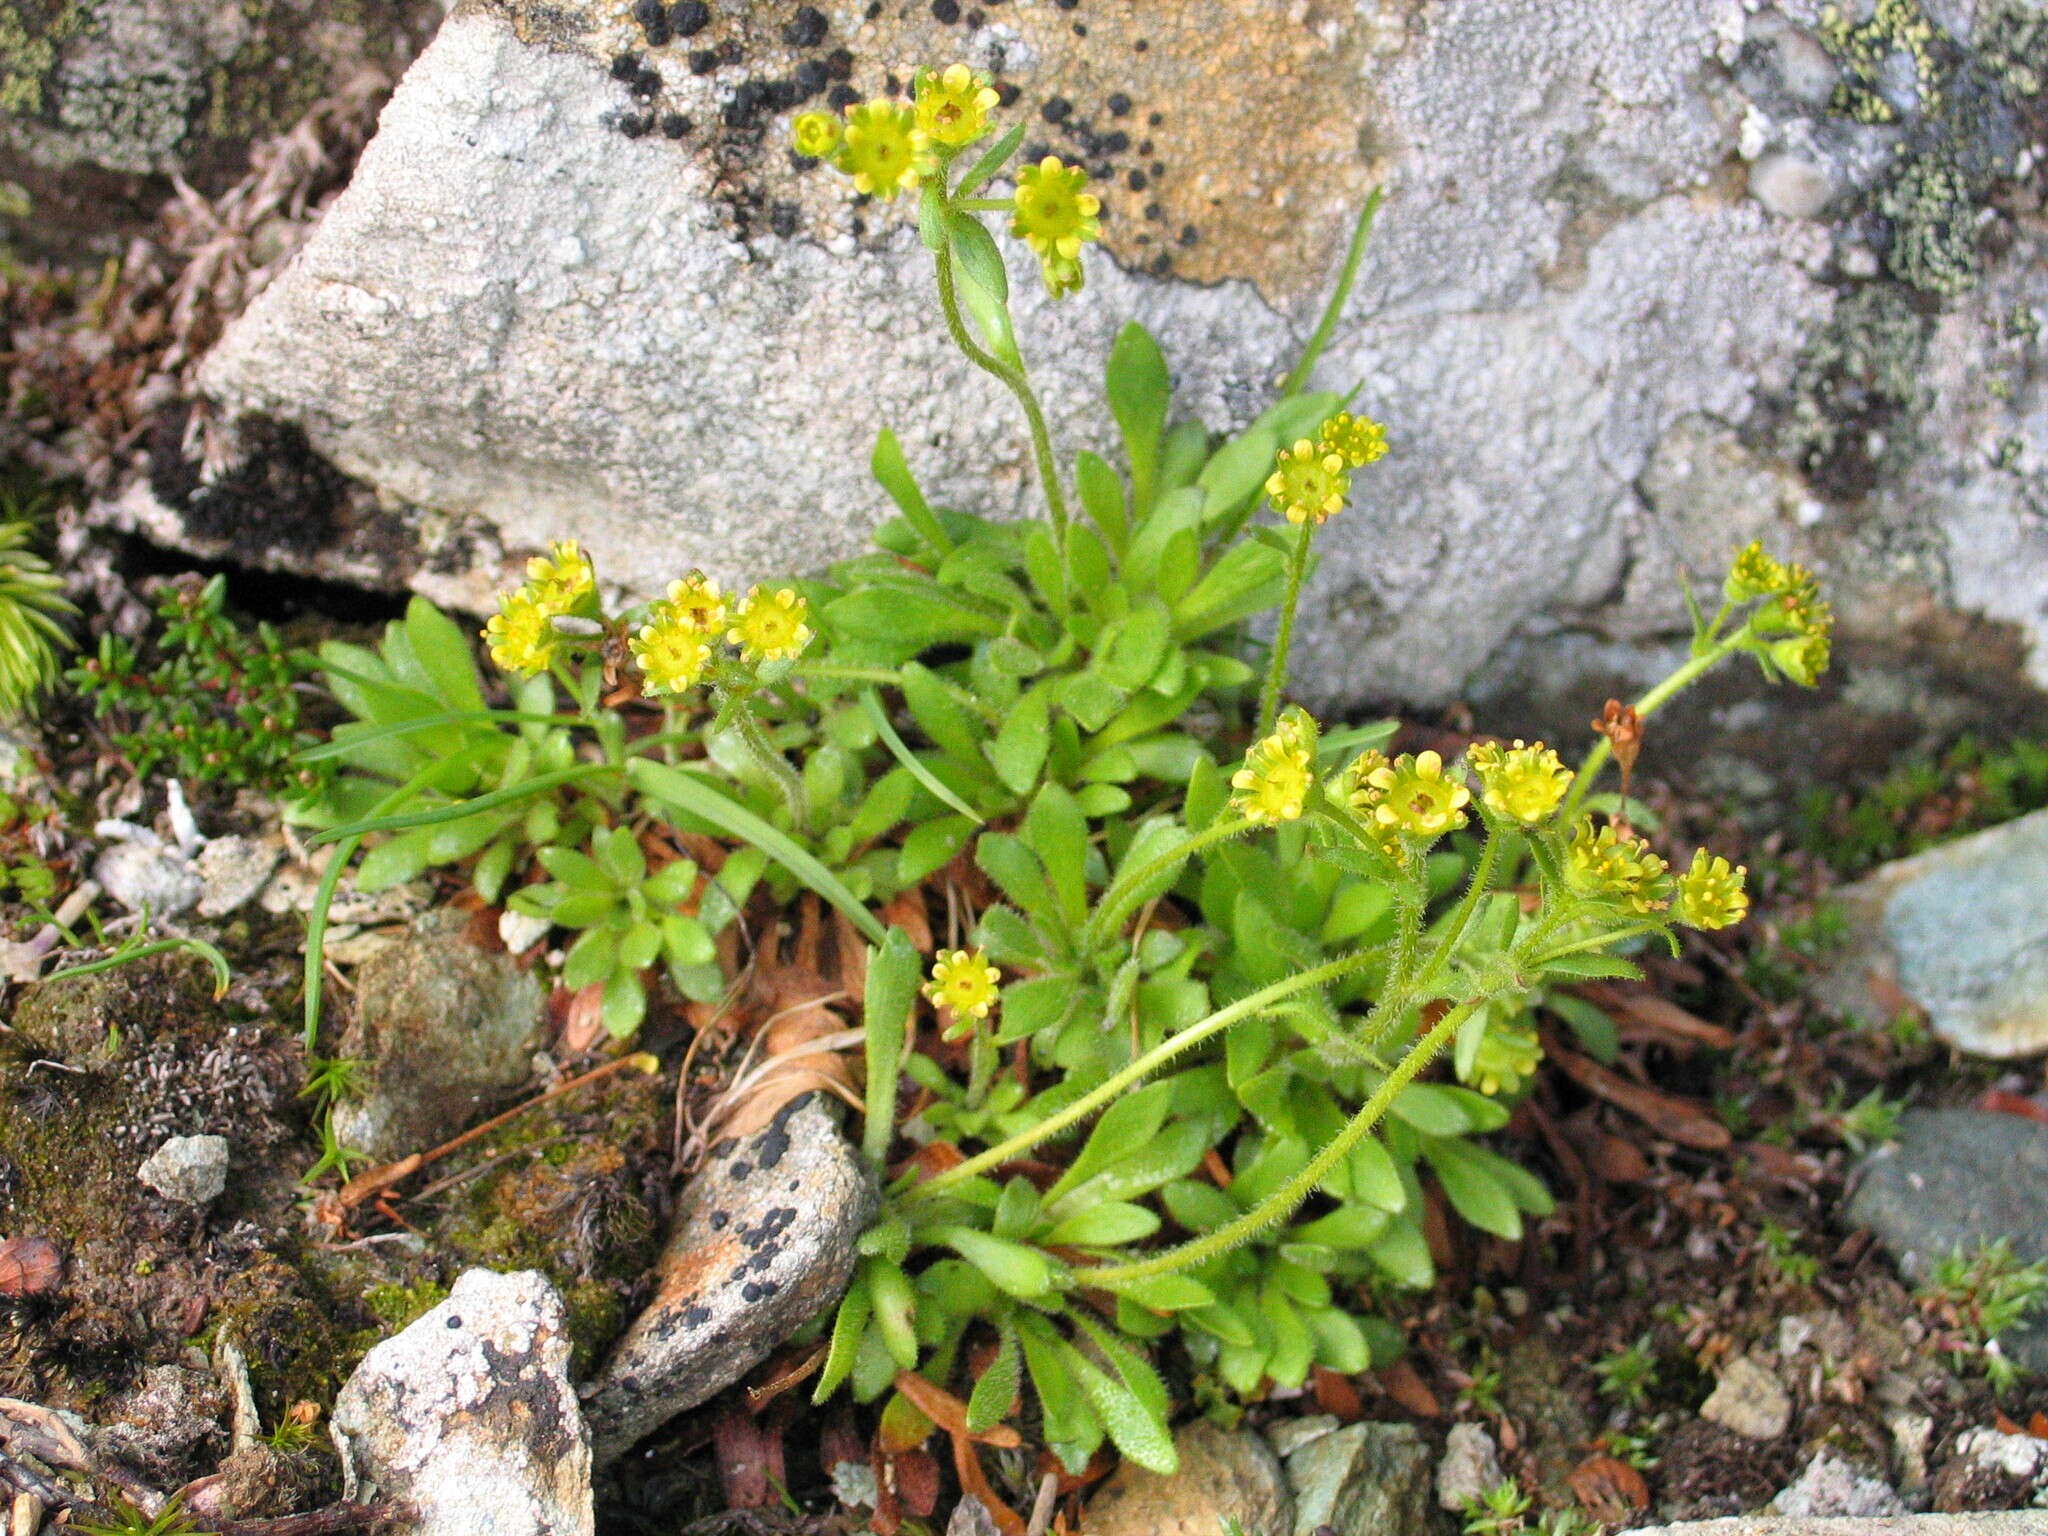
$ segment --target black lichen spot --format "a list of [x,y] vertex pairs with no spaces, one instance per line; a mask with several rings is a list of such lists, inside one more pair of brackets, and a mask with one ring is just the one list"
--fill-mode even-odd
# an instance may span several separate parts
[[1075,36],[1085,39],[1089,34],[1087,26],[1081,22],[1072,23],[1072,31]]
[[1150,272],[1156,276],[1164,276],[1170,273],[1173,264],[1171,254],[1162,250],[1154,259],[1150,265]]
[[1163,208],[1161,204],[1155,201],[1146,205],[1144,209],[1144,216],[1149,219],[1156,220],[1163,218]]
[[770,227],[777,236],[786,239],[793,237],[797,230],[800,210],[798,204],[787,202],[778,202],[772,207],[770,215]]
[[1078,4],[1078,0],[1055,0],[1055,3],[1059,9],[1066,10],[1072,10],[1076,8]]
[[1108,109],[1112,116],[1120,117],[1128,115],[1132,109],[1132,100],[1126,93],[1118,92],[1108,97],[1106,104]]
[[711,12],[704,0],[678,0],[670,12],[670,24],[677,35],[684,37],[694,36],[711,21]]
[[149,480],[157,498],[181,513],[186,531],[201,540],[225,542],[242,552],[280,551],[307,557],[331,545],[340,533],[340,517],[348,508],[350,481],[315,451],[299,425],[252,413],[238,418],[234,427],[244,455],[238,464],[211,482],[203,482],[198,462],[185,459],[181,450],[188,413],[178,408],[160,415],[149,439]]
[[1199,241],[1199,233],[1193,225],[1187,225],[1182,228],[1178,238],[1181,245],[1185,247],[1192,247]]
[[845,81],[850,79],[854,62],[853,54],[849,49],[842,47],[833,50],[826,56],[825,65],[829,77],[835,81]]
[[1141,54],[1149,51],[1149,40],[1141,38],[1135,41],[1133,45],[1134,51]]
[[710,75],[719,67],[719,57],[716,51],[708,49],[692,51],[688,58],[688,66],[692,75],[700,77]]
[[960,20],[961,10],[957,0],[931,0],[931,12],[936,20],[945,25],[954,25]]
[[753,1165],[749,1160],[741,1159],[733,1162],[729,1170],[729,1175],[734,1181],[745,1180],[753,1174]]
[[882,11],[883,7],[879,0],[872,0],[864,13],[865,19],[872,21],[878,18]]
[[789,46],[801,48],[814,47],[824,39],[828,30],[828,21],[824,13],[814,5],[802,5],[782,30],[783,41]]
[[1127,177],[1127,184],[1131,191],[1137,192],[1145,190],[1149,183],[1146,174],[1140,170],[1132,170]]
[[844,83],[832,86],[827,95],[827,103],[832,109],[842,111],[860,100],[860,93]]
[[722,1231],[729,1223],[730,1218],[728,1213],[723,1211],[714,1211],[709,1218],[709,1224],[714,1231]]
[[745,56],[744,50],[738,41],[729,38],[722,41],[717,45],[716,52],[721,64],[731,65],[741,63]]
[[1121,154],[1128,150],[1131,142],[1128,135],[1120,130],[1110,132],[1100,142],[1101,151],[1110,155]]
[[1072,113],[1072,105],[1065,97],[1055,96],[1045,100],[1040,109],[1042,118],[1047,122],[1056,124],[1065,121]]
[[750,1280],[743,1285],[741,1292],[743,1300],[750,1303],[756,1302],[762,1299],[763,1293],[761,1283]]
[[998,80],[994,87],[998,95],[999,105],[1006,108],[1015,104],[1021,94],[1021,88],[1011,82]]
[[692,130],[693,124],[689,117],[676,113],[671,113],[662,118],[661,129],[664,136],[672,140],[679,140],[687,136]]
[[619,120],[618,127],[621,134],[627,138],[635,140],[644,137],[652,130],[654,123],[653,114],[628,114]]
[[754,1284],[757,1299],[771,1297],[779,1293],[780,1285],[776,1282],[765,1279]]
[[626,51],[615,56],[610,65],[610,73],[613,79],[629,83],[638,75],[642,62],[639,54],[631,51]]
[[1148,113],[1147,119],[1148,125],[1155,127],[1160,126],[1163,122],[1163,113],[1155,111]]
[[817,96],[826,89],[829,77],[826,65],[821,61],[813,59],[805,61],[798,66],[791,79],[798,92],[798,101],[807,101]]
[[643,100],[652,98],[660,93],[663,83],[663,78],[659,71],[649,67],[641,67],[627,84],[630,94]]
[[692,1303],[682,1311],[681,1320],[685,1326],[693,1328],[700,1327],[712,1319],[713,1314],[709,1308],[699,1303]]
[[1027,164],[1036,164],[1054,153],[1051,147],[1042,140],[1026,144],[1023,151],[1023,161]]
[[969,30],[977,30],[985,24],[986,20],[985,14],[979,10],[973,10],[966,13],[964,18],[965,24]]
[[462,1318],[458,1315],[450,1315],[446,1320],[445,1326],[450,1330],[459,1330],[463,1325]]

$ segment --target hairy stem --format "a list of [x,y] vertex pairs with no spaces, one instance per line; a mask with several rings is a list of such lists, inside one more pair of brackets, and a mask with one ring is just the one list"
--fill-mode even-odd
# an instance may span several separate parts
[[[1746,625],[1708,650],[1690,659],[1636,700],[1632,708],[1639,717],[1646,718],[1730,654],[1748,636]],[[1612,754],[1612,743],[1603,735],[1582,760],[1559,815],[1560,824],[1569,826],[1590,789]]]
[[1110,1288],[1199,1265],[1251,1239],[1292,1212],[1382,1119],[1392,1102],[1450,1040],[1485,999],[1470,999],[1452,1008],[1414,1044],[1340,1132],[1290,1181],[1241,1217],[1187,1243],[1138,1261],[1075,1272],[1076,1282],[1084,1286]]
[[1260,698],[1257,734],[1261,739],[1271,732],[1277,717],[1280,694],[1285,681],[1292,636],[1301,589],[1306,573],[1315,523],[1306,517],[1300,525],[1297,538],[1288,562],[1285,596],[1279,612],[1276,633]]
[[1079,943],[1083,955],[1091,953],[1139,903],[1135,893],[1168,869],[1206,848],[1248,831],[1253,823],[1240,817],[1220,821],[1156,856],[1135,870],[1118,876],[1107,889],[1084,928]]
[[774,780],[787,805],[794,827],[800,832],[810,829],[807,797],[801,777],[788,761],[771,743],[745,700],[740,699],[732,714],[742,739],[759,766]]

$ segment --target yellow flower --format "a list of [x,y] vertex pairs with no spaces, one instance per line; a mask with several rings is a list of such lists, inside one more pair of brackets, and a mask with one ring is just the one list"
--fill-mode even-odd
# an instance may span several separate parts
[[1677,920],[1692,927],[1709,930],[1727,927],[1742,922],[1750,902],[1745,889],[1746,867],[1732,866],[1726,858],[1710,854],[1703,848],[1696,851],[1689,869],[1678,880],[1674,910]]
[[546,668],[553,639],[550,608],[527,587],[498,595],[499,611],[488,620],[482,633],[493,663],[502,670],[524,676],[535,675]]
[[947,1010],[955,1021],[986,1019],[998,1002],[1001,972],[988,961],[982,948],[937,951],[924,991],[934,1005]]
[[1524,1018],[1507,1022],[1489,1020],[1469,1072],[1460,1074],[1463,1081],[1489,1097],[1514,1092],[1535,1073],[1543,1058],[1542,1046],[1535,1030]]
[[924,133],[917,127],[913,110],[886,100],[874,100],[847,108],[843,143],[834,163],[852,178],[856,190],[887,200],[893,198],[898,190],[914,188],[922,175],[936,168]]
[[843,134],[842,122],[828,113],[814,111],[801,114],[794,121],[792,127],[793,146],[798,154],[815,159],[823,159],[833,154],[839,148]]
[[957,63],[940,72],[928,68],[919,72],[915,88],[915,114],[917,125],[933,143],[956,149],[973,142],[987,132],[987,113],[999,103],[998,93],[989,86],[988,77]]
[[1590,818],[1579,822],[1566,853],[1566,879],[1582,893],[1614,902],[1635,912],[1646,914],[1667,906],[1667,863],[1631,832],[1625,834],[1610,823],[1595,832]]
[[1384,426],[1368,417],[1356,417],[1347,412],[1339,412],[1324,422],[1320,434],[1320,446],[1339,455],[1350,467],[1357,468],[1370,464],[1384,455],[1388,447]]
[[1275,507],[1296,526],[1312,519],[1318,525],[1342,509],[1348,490],[1348,475],[1342,455],[1325,446],[1302,439],[1279,451],[1276,468],[1264,486]]
[[595,594],[595,578],[593,564],[574,539],[551,543],[548,556],[531,557],[527,563],[527,591],[551,614],[568,614],[583,599]]
[[661,613],[629,640],[629,647],[644,676],[649,692],[679,694],[699,682],[712,656],[711,640],[705,631],[672,613]]
[[814,635],[807,622],[807,602],[791,587],[773,591],[757,586],[751,589],[735,617],[728,636],[750,662],[792,659],[801,654]]
[[1724,596],[1729,603],[1741,603],[1787,591],[1792,583],[1792,571],[1765,552],[1760,541],[1753,541],[1738,552],[1724,585]]
[[1410,836],[1434,838],[1465,825],[1464,807],[1470,803],[1470,790],[1456,778],[1446,775],[1441,755],[1428,750],[1411,756],[1406,754],[1371,771],[1367,782],[1380,793],[1372,812],[1379,825]]
[[1080,291],[1084,285],[1084,272],[1080,261],[1061,256],[1056,252],[1049,252],[1040,259],[1041,275],[1050,298],[1058,300]]
[[1773,643],[1769,652],[1772,662],[1793,681],[1801,686],[1814,687],[1828,668],[1831,660],[1831,641],[1825,629],[1817,632],[1793,636]]
[[1298,819],[1303,813],[1312,781],[1311,753],[1296,718],[1284,717],[1272,734],[1251,746],[1243,766],[1232,775],[1233,804],[1240,814],[1256,825],[1273,825]]
[[1495,814],[1526,826],[1535,826],[1555,814],[1574,778],[1555,752],[1539,742],[1531,747],[1518,738],[1509,749],[1492,742],[1473,746],[1466,759],[1479,778],[1484,805]]
[[1368,749],[1362,753],[1335,778],[1329,791],[1334,798],[1344,801],[1357,813],[1363,825],[1362,829],[1371,839],[1376,848],[1397,866],[1405,865],[1410,853],[1398,833],[1380,822],[1376,812],[1384,797],[1383,792],[1373,784],[1371,776],[1390,761],[1379,749]]
[[1064,164],[1058,157],[1047,155],[1035,166],[1026,166],[1019,172],[1013,203],[1012,234],[1024,240],[1042,259],[1053,253],[1070,262],[1078,259],[1083,243],[1100,239],[1099,199],[1085,190],[1089,179],[1082,167]]
[[656,605],[655,619],[670,618],[709,637],[715,637],[724,627],[728,613],[728,601],[718,586],[700,571],[692,571],[688,576],[669,585],[664,599]]

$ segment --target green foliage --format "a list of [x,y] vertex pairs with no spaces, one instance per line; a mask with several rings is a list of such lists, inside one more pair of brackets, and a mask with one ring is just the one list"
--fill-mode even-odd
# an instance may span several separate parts
[[61,596],[62,581],[30,546],[35,530],[29,511],[16,502],[0,511],[0,716],[21,717],[58,677],[57,653],[74,645],[61,620],[76,613],[74,606]]
[[1773,1218],[1766,1218],[1760,1228],[1759,1237],[1764,1250],[1764,1262],[1782,1282],[1794,1285],[1809,1285],[1818,1277],[1820,1260],[1800,1248],[1800,1234]]
[[1659,1361],[1651,1339],[1646,1335],[1629,1345],[1604,1356],[1591,1366],[1603,1395],[1631,1408],[1643,1406],[1659,1381]]
[[1514,1480],[1503,1480],[1466,1501],[1462,1529],[1466,1536],[1512,1536],[1524,1529],[1533,1500]]
[[[1030,1414],[1042,1442],[1073,1472],[1107,1446],[1158,1471],[1173,1467],[1169,1394],[1151,1352],[1178,1346],[1214,1402],[1388,1362],[1402,1340],[1371,1308],[1375,1291],[1433,1281],[1421,1216],[1432,1184],[1462,1219],[1510,1241],[1553,1209],[1540,1181],[1476,1139],[1501,1127],[1541,1056],[1532,1014],[1545,1007],[1609,1054],[1613,1028],[1564,989],[1587,978],[1638,976],[1628,950],[1743,916],[1743,872],[1705,854],[1676,871],[1594,789],[1608,741],[1574,773],[1540,744],[1387,758],[1391,725],[1329,731],[1284,700],[1288,643],[1316,532],[1386,440],[1334,395],[1300,392],[1364,251],[1366,208],[1332,307],[1281,399],[1235,436],[1173,418],[1168,359],[1135,324],[1117,334],[1102,386],[1122,451],[1073,458],[1074,515],[1018,344],[999,254],[978,216],[1024,202],[976,196],[1017,151],[1017,131],[959,175],[960,131],[916,174],[941,307],[954,342],[1020,400],[1046,505],[1045,521],[1003,522],[931,503],[893,435],[881,432],[871,467],[895,510],[866,556],[733,598],[693,572],[654,602],[611,612],[581,549],[557,544],[485,628],[515,708],[492,709],[461,635],[422,602],[376,653],[327,647],[324,673],[356,720],[319,753],[345,770],[307,816],[348,856],[371,839],[359,884],[469,861],[478,889],[573,935],[562,981],[605,988],[607,1022],[634,1029],[656,964],[691,992],[715,934],[759,883],[777,904],[806,889],[838,908],[869,941],[864,1155],[889,1180],[813,1390],[883,1404],[884,1422],[921,1422],[898,1373],[966,1391],[971,1427]],[[1678,671],[1636,703],[1644,716],[1730,655],[1750,654],[1767,678],[1811,684],[1827,663],[1828,615],[1809,574],[1749,549]],[[869,907],[951,868],[945,886],[978,902],[924,984],[941,1028],[916,1029],[918,957]],[[851,139],[819,114],[799,121],[799,141],[883,191],[873,134],[907,134],[914,109],[869,103]],[[744,844],[704,890],[687,862],[648,859],[673,834]],[[1057,292],[1081,280],[1057,242],[1032,246]],[[319,906],[307,963],[309,1030],[317,1025]],[[987,110],[965,72],[940,88]],[[903,1142],[955,1155],[897,1163]],[[1262,649],[1248,627],[1268,615],[1276,641]],[[1421,1080],[1442,1055],[1456,1082]],[[898,1125],[907,1077],[918,1108]]]
[[139,647],[113,634],[103,635],[97,653],[80,662],[66,675],[102,718],[122,722],[112,741],[140,775],[165,766],[184,780],[252,786],[273,793],[302,794],[320,785],[325,766],[293,760],[315,740],[301,725],[300,683],[311,671],[311,657],[285,645],[267,623],[246,632],[225,614],[226,578],[217,575],[203,584],[195,577],[173,581],[157,605],[160,627],[152,640]]
[[110,1516],[103,1524],[88,1520],[75,1522],[72,1528],[90,1536],[192,1536],[199,1530],[184,1511],[181,1499],[173,1497],[152,1517],[124,1498],[116,1496],[107,1507]]
[[1807,842],[1843,878],[1853,877],[1881,863],[1909,855],[1974,830],[2011,820],[2048,804],[2048,741],[2024,738],[1997,746],[1966,735],[1937,757],[1897,766],[1875,785],[1855,796],[1816,789],[1804,806]]
[[1998,1348],[1999,1337],[2037,1312],[2048,1297],[2048,1261],[2022,1262],[2006,1239],[1999,1239],[1967,1252],[1959,1248],[1937,1262],[1927,1280],[1915,1294],[1921,1306],[1957,1335],[1967,1354],[1974,1355],[1995,1390],[2002,1395],[2017,1382],[2021,1369]]

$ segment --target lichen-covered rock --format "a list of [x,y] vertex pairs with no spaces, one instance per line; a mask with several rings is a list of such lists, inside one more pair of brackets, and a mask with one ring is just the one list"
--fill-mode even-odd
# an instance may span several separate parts
[[350,1498],[401,1501],[415,1505],[418,1517],[395,1528],[414,1536],[589,1536],[594,1528],[590,1451],[577,1396],[567,1377],[570,1348],[560,1298],[542,1275],[471,1270],[459,1277],[446,1300],[367,1354],[335,1402],[332,1425]]
[[335,1133],[347,1144],[386,1160],[426,1149],[454,1136],[528,1078],[544,1020],[544,995],[538,979],[503,953],[485,950],[466,936],[467,914],[443,910],[420,919],[403,941],[378,952],[358,970],[354,1015],[342,1039],[342,1053],[366,1062],[367,1093],[336,1105]]
[[1701,1417],[1753,1440],[1772,1441],[1783,1435],[1789,1426],[1794,1403],[1776,1376],[1748,1355],[1731,1358],[1719,1375],[1716,1386],[1700,1409]]
[[10,0],[0,0],[0,181],[14,185],[12,205],[0,210],[0,229],[48,250],[119,249],[124,220],[145,221],[169,193],[171,173],[212,191],[239,173],[250,141],[288,129],[312,103],[362,69],[402,70],[439,18],[436,0]]
[[1433,1456],[1418,1431],[1409,1424],[1362,1423],[1347,1426],[1309,1441],[1287,1458],[1286,1469],[1294,1500],[1294,1536],[1310,1536],[1326,1527],[1337,1536],[1407,1536],[1430,1529]]
[[1835,896],[1848,921],[1847,941],[1815,982],[1816,994],[1836,1010],[1873,1022],[1886,1022],[1907,1008],[1923,1009],[1933,1032],[1947,1044],[1974,1054],[2002,1059],[2048,1052],[2048,907],[2038,897],[2048,879],[2048,811],[2037,812],[1890,864]]
[[868,1172],[817,1095],[792,1101],[759,1133],[721,1143],[680,1194],[673,1229],[660,1261],[655,1299],[626,1331],[585,1396],[598,1464],[616,1458],[645,1434],[732,1383],[804,1323],[837,1300],[852,1273],[856,1239],[874,1215],[878,1200]]
[[168,1199],[197,1206],[208,1205],[225,1191],[230,1161],[230,1146],[225,1137],[213,1135],[171,1137],[163,1142],[137,1170],[140,1180]]
[[1795,1480],[1773,1498],[1771,1507],[1778,1513],[1795,1518],[1884,1517],[1907,1513],[1895,1490],[1881,1478],[1862,1473],[1828,1450],[1819,1451]]
[[1504,1480],[1504,1473],[1492,1434],[1481,1424],[1461,1423],[1452,1426],[1447,1433],[1445,1452],[1436,1470],[1435,1487],[1438,1508],[1461,1515],[1471,1503],[1482,1498]]
[[1262,1435],[1248,1427],[1230,1431],[1199,1419],[1174,1433],[1179,1469],[1169,1476],[1150,1472],[1126,1460],[1089,1503],[1086,1528],[1091,1536],[1214,1536],[1233,1520],[1249,1536],[1292,1536],[1293,1500],[1278,1457]]
[[[1760,533],[1828,578],[1858,686],[1802,701],[1829,771],[1877,736],[1890,748],[1972,724],[2048,717],[2048,530],[2048,376],[2027,364],[2048,270],[2021,207],[2040,38],[2003,20],[2014,0],[1934,16],[1959,45],[1842,43],[1809,0],[1616,8],[1606,0],[1473,0],[1440,9],[1382,0],[1311,11],[1233,0],[1107,10],[1080,39],[1058,7],[1018,6],[963,33],[916,5],[785,34],[781,13],[735,6],[690,38],[636,28],[627,7],[587,0],[482,0],[457,12],[399,90],[355,179],[291,270],[260,297],[206,364],[219,416],[290,420],[343,469],[438,515],[410,519],[423,545],[455,514],[495,530],[406,577],[479,603],[518,547],[575,534],[624,587],[645,594],[690,565],[745,579],[850,553],[887,504],[863,471],[874,427],[894,425],[935,501],[1003,513],[1034,505],[1020,425],[1003,391],[951,352],[934,318],[908,200],[855,207],[839,177],[795,168],[781,146],[791,112],[837,88],[873,93],[907,60],[965,55],[1017,90],[1033,143],[1089,165],[1113,215],[1086,292],[1052,312],[1022,261],[1011,285],[1060,440],[1105,449],[1098,365],[1117,322],[1136,315],[1162,336],[1176,371],[1177,409],[1224,429],[1254,414],[1300,346],[1364,190],[1389,193],[1356,294],[1319,374],[1389,422],[1395,448],[1359,482],[1359,509],[1326,529],[1297,654],[1307,696],[1484,703],[1501,726],[1583,727],[1586,694],[1627,693],[1683,655],[1677,565],[1712,583],[1736,540]],[[1771,726],[1708,695],[1673,731],[1729,739],[1755,764],[1783,773]],[[1869,60],[1919,49],[1938,88],[1914,93]],[[1684,473],[1694,443],[1748,465]],[[859,409],[845,403],[818,380],[858,380]]]

